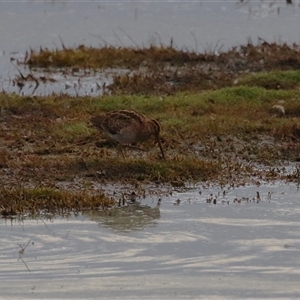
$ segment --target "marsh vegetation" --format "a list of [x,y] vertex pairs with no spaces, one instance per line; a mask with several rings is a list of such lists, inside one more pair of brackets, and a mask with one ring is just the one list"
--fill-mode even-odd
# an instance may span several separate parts
[[[72,97],[65,94],[45,96],[24,96],[2,93],[0,97],[1,118],[0,175],[5,189],[1,190],[0,205],[4,213],[24,211],[7,199],[19,199],[19,203],[24,199],[44,199],[39,190],[55,193],[59,203],[67,203],[63,206],[68,208],[72,197],[76,208],[83,207],[86,200],[93,207],[101,208],[112,205],[111,195],[95,196],[95,184],[105,185],[113,182],[134,184],[137,188],[142,184],[147,183],[182,186],[187,182],[211,181],[223,184],[245,184],[255,178],[261,180],[281,179],[299,181],[299,171],[296,165],[288,172],[283,171],[284,165],[299,162],[300,120],[300,88],[300,54],[298,45],[270,44],[264,42],[257,46],[250,44],[219,53],[198,53],[175,49],[172,45],[143,49],[106,47],[99,49],[88,48],[83,46],[73,49],[29,51],[24,62],[32,67],[52,68],[125,68],[129,72],[115,75],[113,83],[105,89],[102,95],[97,97]],[[113,142],[106,142],[106,137],[90,126],[90,116],[117,109],[134,110],[159,121],[162,126],[162,143],[166,153],[166,161],[161,160],[153,140],[142,145],[146,151],[128,150],[124,159]],[[37,204],[38,209],[46,208]]]

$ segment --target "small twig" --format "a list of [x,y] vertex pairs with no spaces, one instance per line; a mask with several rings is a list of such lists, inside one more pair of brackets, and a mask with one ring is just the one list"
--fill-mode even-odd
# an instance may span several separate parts
[[133,39],[124,29],[119,26],[117,28],[124,34],[128,37],[131,42],[137,47],[139,46]]
[[61,36],[59,34],[59,37],[63,50],[66,50],[67,48],[65,46]]
[[104,46],[111,46],[106,40],[99,35],[93,34],[89,34],[92,36],[97,38],[104,43]]
[[69,229],[65,237],[66,238],[67,238],[71,230],[72,229]]
[[26,267],[29,272],[31,272],[27,264],[26,263],[23,259],[23,258],[19,256],[19,260],[20,258],[21,260]]
[[39,219],[42,221],[47,229],[54,234],[56,233],[50,229],[42,218],[40,217]]
[[30,239],[24,248],[23,245],[18,243],[18,244],[21,249],[20,251],[19,249],[19,257],[20,259],[23,254],[24,254],[25,250],[29,244],[31,240]]
[[16,65],[12,62],[11,61],[12,64],[16,69],[19,73],[22,79],[26,81],[27,79],[27,77],[25,77]]
[[195,46],[195,52],[198,53],[198,42],[194,33],[192,31],[190,32],[193,38],[194,38]]
[[[157,36],[159,43],[161,47],[164,47],[162,40],[160,36],[157,32],[153,33]],[[155,46],[154,44],[153,46]]]
[[125,48],[125,46],[121,39],[119,37],[115,32],[113,29],[113,33],[115,37],[119,42],[121,46]]
[[32,240],[29,240],[25,247],[21,244],[18,243],[18,245],[21,249],[19,251],[19,256],[18,261],[21,260],[26,267],[29,272],[31,272],[28,266],[24,260],[23,260],[22,256],[23,256],[25,251],[27,247],[31,241]]
[[39,83],[35,76],[34,76],[31,74],[30,73],[27,77],[28,79],[29,76],[34,80],[36,84],[32,92],[32,94],[33,96],[35,92],[39,86]]

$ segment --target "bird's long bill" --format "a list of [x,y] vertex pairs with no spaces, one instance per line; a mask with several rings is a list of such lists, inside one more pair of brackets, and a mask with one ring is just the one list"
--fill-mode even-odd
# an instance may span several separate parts
[[163,159],[165,160],[166,159],[164,153],[161,142],[159,137],[158,135],[157,140],[158,144],[162,154]]

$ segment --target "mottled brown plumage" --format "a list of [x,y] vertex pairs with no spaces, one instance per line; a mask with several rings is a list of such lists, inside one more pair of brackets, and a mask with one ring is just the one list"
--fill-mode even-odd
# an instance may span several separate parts
[[119,110],[106,113],[107,114],[93,116],[90,121],[95,127],[101,131],[103,131],[107,134],[113,139],[122,145],[129,145],[138,143],[143,142],[151,138],[151,136],[154,136],[158,144],[162,154],[162,156],[165,160],[164,152],[160,140],[159,136],[161,128],[160,124],[155,119],[149,119],[142,114],[133,111],[123,110]]

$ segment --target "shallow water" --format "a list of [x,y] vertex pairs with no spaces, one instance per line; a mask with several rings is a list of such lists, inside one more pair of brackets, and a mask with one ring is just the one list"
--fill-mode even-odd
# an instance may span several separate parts
[[[175,47],[198,51],[216,51],[247,43],[248,39],[252,39],[253,43],[257,43],[259,37],[269,42],[279,41],[291,43],[300,41],[298,32],[300,8],[298,2],[293,6],[286,6],[283,1],[270,6],[268,2],[262,3],[253,1],[251,5],[236,6],[239,1],[213,1],[109,1],[105,2],[93,1],[12,1],[0,2],[0,70],[0,82],[4,91],[32,95],[47,95],[53,93],[67,93],[73,95],[99,95],[102,91],[97,87],[110,82],[110,78],[101,73],[91,76],[53,74],[41,73],[58,81],[41,85],[35,90],[35,84],[27,83],[21,90],[11,81],[19,74],[14,65],[16,60],[11,61],[11,57],[22,61],[26,51],[30,49],[38,50],[41,48],[61,49],[63,44],[67,47],[73,47],[81,44],[98,47],[105,45],[130,46],[147,46],[151,44],[161,44],[169,45],[172,38]],[[19,66],[24,76],[28,75],[30,71]]]
[[[142,203],[112,211],[111,215],[95,212],[68,218],[25,220],[23,222],[2,220],[0,224],[0,289],[2,298],[27,299],[109,298],[146,299],[186,298],[209,299],[299,299],[300,295],[300,251],[299,190],[295,184],[278,183],[259,186],[249,186],[226,190],[225,196],[220,187],[200,188],[183,191],[175,191],[162,197],[158,206],[158,195],[139,199]],[[19,260],[20,243],[23,248],[30,242]],[[211,198],[216,200],[216,204],[206,202]]]

